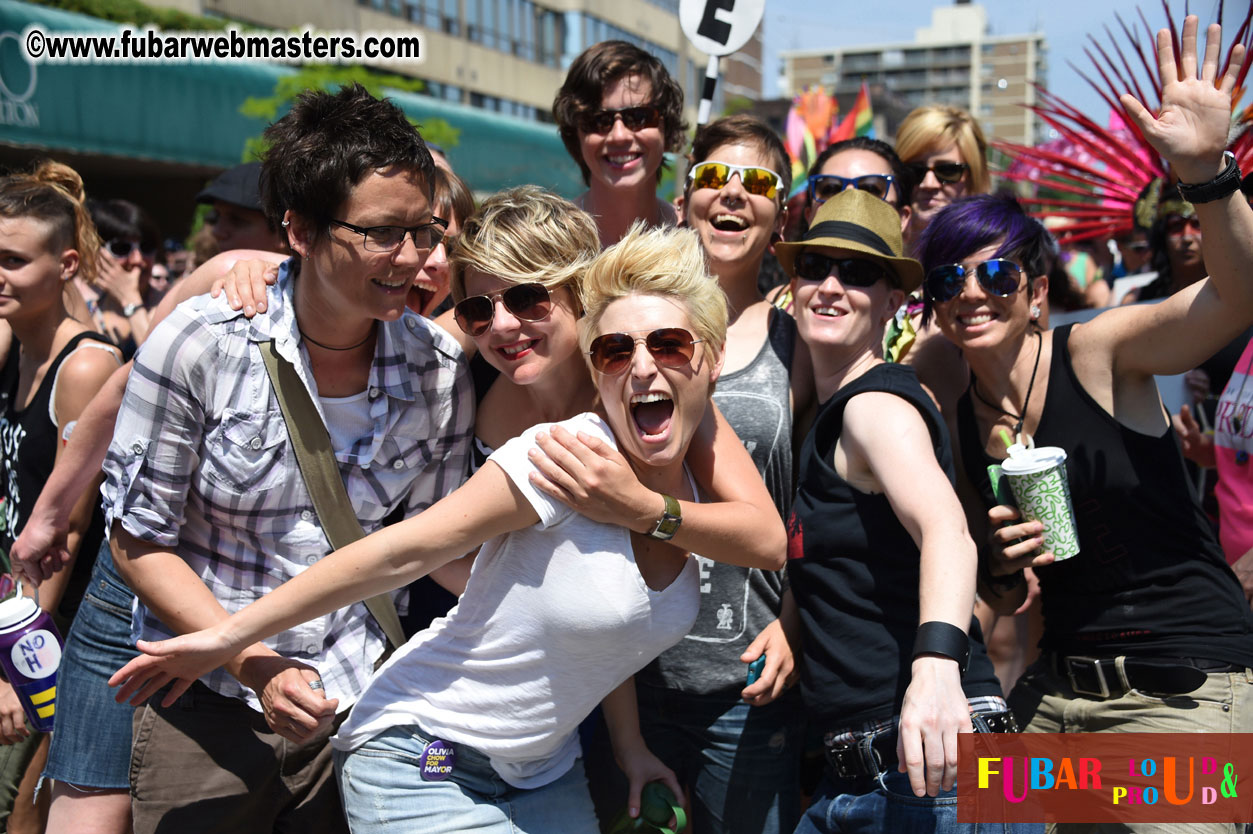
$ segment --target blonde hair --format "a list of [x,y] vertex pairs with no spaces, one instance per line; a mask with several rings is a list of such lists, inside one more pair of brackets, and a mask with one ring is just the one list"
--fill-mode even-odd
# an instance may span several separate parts
[[907,165],[931,153],[942,151],[950,145],[956,146],[964,162],[970,166],[968,184],[970,193],[990,193],[990,181],[987,163],[987,142],[979,125],[967,111],[956,107],[941,105],[926,105],[915,109],[909,113],[899,126],[896,137],[896,152]]
[[726,296],[715,279],[709,273],[702,246],[696,233],[688,229],[648,229],[638,220],[622,240],[604,251],[587,270],[582,283],[582,299],[585,315],[580,324],[580,345],[585,354],[598,333],[599,323],[607,307],[614,301],[634,295],[658,296],[674,301],[686,311],[696,338],[702,340],[706,352],[715,363],[721,355],[725,343],[728,317]]
[[47,244],[50,250],[75,249],[79,258],[78,272],[91,283],[95,281],[97,257],[101,244],[94,224],[85,206],[86,195],[81,176],[68,165],[44,159],[31,174],[15,174],[0,178],[0,217],[37,219],[49,225],[50,232]]
[[455,303],[465,299],[465,271],[470,268],[514,283],[539,283],[551,290],[570,286],[576,306],[579,302],[578,281],[600,250],[599,233],[592,217],[568,201],[538,186],[528,185],[505,190],[486,199],[475,213],[463,223],[457,244],[449,255],[451,293]]

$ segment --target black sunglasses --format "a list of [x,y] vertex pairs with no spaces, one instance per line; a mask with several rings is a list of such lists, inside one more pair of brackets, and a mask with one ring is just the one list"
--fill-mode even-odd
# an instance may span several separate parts
[[642,341],[658,366],[670,368],[680,368],[690,363],[694,354],[694,346],[704,340],[694,339],[690,331],[680,328],[664,328],[651,331],[645,336],[639,337],[624,333],[603,334],[591,342],[589,353],[591,364],[597,372],[611,376],[620,374],[629,367],[635,353],[635,345]]
[[948,161],[938,161],[929,166],[924,163],[907,163],[920,184],[924,180],[928,171],[932,172],[940,183],[953,184],[961,181],[970,167],[967,163]]
[[330,223],[363,236],[365,250],[376,252],[392,252],[402,246],[406,236],[411,234],[415,247],[420,251],[430,251],[441,241],[449,221],[433,216],[430,222],[411,227],[391,225],[363,227],[333,218]]
[[621,117],[624,125],[630,132],[659,126],[661,119],[660,109],[653,105],[642,105],[618,109],[604,109],[586,112],[580,116],[580,127],[585,133],[596,134],[606,134],[612,131],[616,118]]
[[138,242],[119,238],[115,238],[108,241],[105,245],[112,255],[119,259],[126,259],[136,248],[144,258],[154,257],[157,248],[154,244]]
[[481,336],[490,326],[495,316],[495,303],[498,298],[510,313],[519,320],[530,322],[540,321],[548,317],[552,308],[551,298],[548,289],[540,283],[526,283],[511,286],[497,294],[468,297],[457,303],[454,308],[454,317],[458,325],[464,332],[472,337]]
[[[1005,297],[1017,292],[1021,282],[1022,268],[1008,259],[998,258],[979,263],[973,270],[980,286],[994,296]],[[957,264],[936,266],[927,275],[925,285],[927,294],[934,303],[947,302],[957,297],[964,289],[967,277],[973,269]]]
[[880,280],[888,277],[887,270],[880,264],[872,260],[861,258],[837,258],[810,251],[803,251],[795,257],[794,270],[797,277],[803,280],[821,282],[834,272],[838,280],[844,285],[861,288],[870,287]]
[[826,174],[815,174],[808,178],[808,191],[811,202],[820,205],[850,187],[869,193],[885,201],[895,179],[892,175],[872,174],[849,178]]

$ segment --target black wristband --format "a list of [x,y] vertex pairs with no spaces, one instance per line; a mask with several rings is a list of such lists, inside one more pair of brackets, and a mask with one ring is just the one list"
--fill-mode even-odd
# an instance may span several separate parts
[[953,659],[958,663],[960,671],[964,674],[967,668],[969,659],[969,638],[962,629],[949,623],[941,621],[929,621],[919,625],[913,650],[913,657],[917,658],[920,654],[934,654]]
[[1178,183],[1179,192],[1187,201],[1194,204],[1211,202],[1227,196],[1240,189],[1241,181],[1241,173],[1233,153],[1225,150],[1224,155],[1226,162],[1225,168],[1215,177],[1206,183],[1192,184]]

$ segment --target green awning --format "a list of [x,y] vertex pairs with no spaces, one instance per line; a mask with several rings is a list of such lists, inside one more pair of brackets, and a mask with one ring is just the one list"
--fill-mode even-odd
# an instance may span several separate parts
[[[246,138],[257,135],[265,125],[238,112],[247,96],[271,96],[277,78],[294,70],[266,63],[30,64],[23,54],[20,38],[32,24],[49,31],[105,32],[122,28],[117,24],[15,0],[0,0],[0,143],[21,147],[173,163],[198,167],[226,167],[240,162]],[[476,191],[487,192],[522,183],[537,183],[569,197],[583,190],[577,167],[569,158],[554,127],[398,91],[390,95],[417,122],[441,117],[461,131],[458,145],[447,150],[455,169]]]

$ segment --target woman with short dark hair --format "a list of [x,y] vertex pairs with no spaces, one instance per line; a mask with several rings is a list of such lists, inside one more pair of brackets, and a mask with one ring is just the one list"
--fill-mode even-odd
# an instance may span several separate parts
[[574,60],[554,101],[553,112],[566,149],[579,166],[588,189],[574,201],[596,219],[603,247],[618,241],[637,219],[653,227],[675,224],[674,208],[655,196],[667,152],[677,152],[684,143],[687,126],[683,118],[683,92],[658,59],[638,47],[624,41],[606,41],[588,48]]

